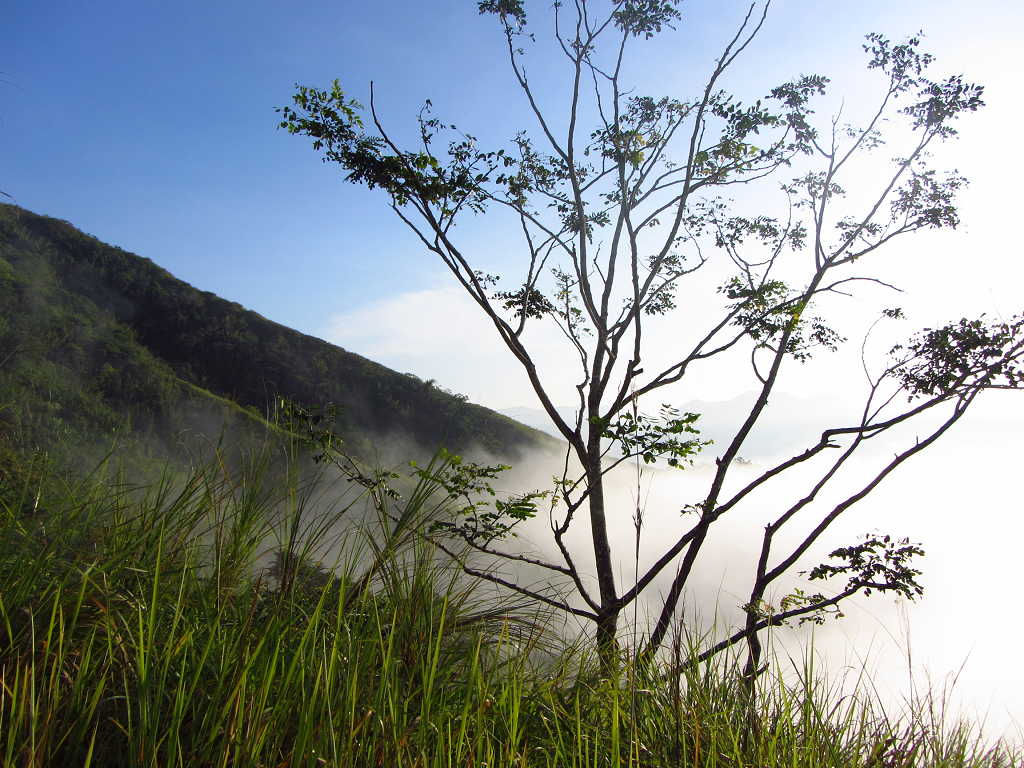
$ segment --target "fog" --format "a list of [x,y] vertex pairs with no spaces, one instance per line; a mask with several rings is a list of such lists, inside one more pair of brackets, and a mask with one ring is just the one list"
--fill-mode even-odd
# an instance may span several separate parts
[[[979,397],[966,415],[932,446],[897,469],[872,494],[845,513],[775,589],[775,601],[795,586],[828,594],[827,585],[802,583],[795,573],[822,563],[833,549],[854,544],[868,531],[920,542],[927,555],[917,563],[926,594],[913,603],[886,595],[858,596],[844,603],[845,618],[819,627],[782,628],[773,633],[775,648],[799,658],[811,643],[831,673],[868,668],[873,685],[896,707],[911,690],[957,678],[951,704],[985,716],[989,733],[998,734],[1024,717],[1024,673],[1012,661],[1024,620],[1009,605],[1020,581],[1017,548],[1024,532],[1017,466],[1024,447],[1024,399],[1016,392],[988,392]],[[863,366],[876,375],[887,350],[925,325],[952,320],[976,309],[998,315],[997,293],[1005,293],[1005,284],[993,287],[986,303],[977,275],[966,275],[954,308],[932,284],[936,274],[905,275],[902,286],[922,280],[925,290],[896,296],[880,290],[834,306],[837,323],[849,342],[836,354],[819,354],[809,363],[785,368],[769,407],[738,454],[752,464],[732,467],[730,481],[735,484],[818,441],[822,428],[848,424],[858,417],[868,385]],[[472,319],[475,308],[452,287],[392,298],[338,319],[335,340],[351,348],[374,350],[381,361],[395,368],[435,376],[446,385],[528,424],[554,432],[512,357],[493,338],[493,328]],[[704,497],[715,457],[748,412],[755,383],[745,359],[695,370],[696,376],[653,397],[642,409],[656,412],[661,401],[700,415],[701,436],[715,440],[687,470],[644,471],[640,486],[644,518],[639,567],[652,562],[690,523],[679,509]],[[718,616],[734,624],[749,597],[750,581],[764,525],[808,488],[797,473],[789,473],[717,524],[699,559],[684,602],[684,618],[708,625]],[[618,586],[631,583],[636,566],[633,553],[636,471],[621,466],[612,484],[613,536],[619,561]],[[537,327],[530,340],[563,413],[571,416],[574,367],[567,364],[554,329]],[[930,427],[927,418],[913,429],[872,439],[835,485],[848,489]],[[502,490],[521,491],[547,486],[561,466],[550,458],[533,457],[518,463]],[[703,308],[673,314],[646,336],[654,356],[674,349],[677,335]],[[779,536],[775,552],[782,552],[836,495],[826,495],[794,520],[789,539]],[[911,321],[870,328],[878,306],[906,306]],[[538,520],[523,532],[538,550],[548,555],[552,547],[545,520]],[[670,576],[663,576],[646,591],[639,616],[656,606]],[[573,544],[587,570],[588,524],[580,519]],[[423,333],[430,328],[459,328],[455,338]]]
[[[911,693],[952,685],[951,708],[984,718],[990,735],[1015,730],[1024,710],[1024,675],[1013,662],[1024,621],[1011,605],[1019,578],[1019,542],[1024,532],[1016,477],[1024,432],[1024,406],[1013,393],[991,393],[931,448],[910,459],[865,499],[846,512],[766,597],[773,604],[795,587],[829,596],[846,582],[809,582],[797,573],[825,561],[832,549],[856,543],[866,533],[888,534],[922,544],[927,556],[916,560],[925,594],[913,602],[887,594],[858,595],[842,604],[843,619],[828,618],[824,625],[775,628],[770,638],[781,659],[803,659],[811,646],[831,675],[868,670],[868,679],[889,706],[898,708]],[[702,436],[719,438],[685,470],[640,468],[639,492],[644,516],[638,563],[634,556],[637,468],[632,464],[621,466],[611,476],[608,505],[620,592],[632,585],[637,565],[641,575],[694,520],[680,508],[703,499],[714,473],[713,459],[729,432],[749,411],[750,394],[728,401],[688,402],[682,410],[702,409],[709,415]],[[698,560],[682,603],[682,619],[690,626],[735,628],[743,621],[740,606],[747,602],[764,526],[808,491],[814,466],[792,471],[756,492],[714,526]],[[846,403],[830,395],[805,399],[784,395],[776,398],[741,453],[750,464],[733,464],[727,490],[736,490],[782,459],[814,443],[825,425],[835,426]],[[772,562],[778,562],[835,503],[861,487],[900,446],[907,447],[934,422],[866,447],[834,484],[776,537]],[[559,467],[537,456],[509,474],[506,489],[541,487]],[[640,621],[656,611],[675,571],[670,568],[649,587],[636,611]],[[557,562],[546,520],[534,520],[522,532],[535,549]],[[569,539],[575,556],[589,548],[588,522],[582,517]],[[592,558],[581,555],[580,568],[592,573]]]

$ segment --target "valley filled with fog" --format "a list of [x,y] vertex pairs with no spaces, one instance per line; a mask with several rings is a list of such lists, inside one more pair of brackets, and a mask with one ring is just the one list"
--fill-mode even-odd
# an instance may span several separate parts
[[[910,692],[951,687],[950,704],[986,717],[991,732],[1014,731],[1024,710],[1024,676],[1012,662],[1024,621],[1012,606],[1012,595],[1020,578],[1019,542],[1024,538],[1024,501],[1017,478],[1024,444],[1024,406],[1013,393],[992,393],[926,453],[916,456],[846,513],[773,593],[776,601],[793,587],[833,594],[819,582],[809,582],[795,574],[825,560],[832,549],[854,543],[863,533],[880,532],[922,544],[927,556],[916,562],[926,594],[912,602],[887,595],[858,596],[843,603],[844,619],[829,618],[824,625],[775,628],[771,640],[783,658],[802,659],[812,645],[825,670],[855,679],[865,670],[885,700],[897,707]],[[638,488],[645,515],[640,547],[640,573],[659,556],[667,544],[690,527],[680,508],[702,499],[711,480],[716,447],[729,440],[749,411],[753,393],[722,401],[688,400],[680,410],[701,413],[701,437],[714,439],[686,470],[641,466],[639,484],[634,464],[618,467],[611,485],[622,582],[633,582],[633,520]],[[763,526],[809,489],[795,474],[770,484],[742,504],[718,530],[698,559],[698,577],[687,592],[683,618],[709,630],[717,620],[732,627],[742,622]],[[783,394],[775,398],[741,450],[743,461],[733,467],[729,484],[737,489],[769,468],[816,443],[821,431],[857,414],[850,403],[830,394],[806,399]],[[856,462],[844,487],[852,489],[899,446],[895,436],[868,448]],[[508,474],[512,485],[540,486],[561,468],[549,460]],[[501,411],[531,426],[556,433],[541,409],[521,407]],[[524,535],[541,551],[550,554],[550,534],[539,521],[532,521]],[[644,609],[659,610],[658,597],[668,588],[670,573],[657,581],[638,610],[642,626]],[[813,526],[817,505],[806,511],[802,518]],[[796,529],[778,545],[797,543]],[[558,410],[571,417],[574,410],[566,405]],[[835,492],[820,501],[837,500]],[[898,437],[914,440],[911,432]]]

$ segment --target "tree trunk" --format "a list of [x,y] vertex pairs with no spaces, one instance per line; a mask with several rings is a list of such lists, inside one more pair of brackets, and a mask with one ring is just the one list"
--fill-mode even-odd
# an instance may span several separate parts
[[589,492],[589,507],[601,609],[598,614],[596,630],[596,640],[603,667],[613,663],[617,653],[617,643],[616,639],[618,618],[621,608],[616,591],[613,563],[608,533],[601,461],[600,432],[592,427],[586,457]]

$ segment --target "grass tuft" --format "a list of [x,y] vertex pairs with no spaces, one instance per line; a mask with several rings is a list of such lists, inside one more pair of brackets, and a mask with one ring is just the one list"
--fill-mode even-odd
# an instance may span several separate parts
[[26,491],[4,497],[0,527],[0,763],[11,766],[407,766],[411,767],[596,766],[1009,766],[1023,764],[1019,746],[988,742],[968,723],[948,719],[942,701],[926,697],[898,716],[889,716],[865,688],[844,693],[808,666],[792,683],[779,669],[763,675],[753,697],[726,653],[702,664],[688,663],[704,646],[701,636],[681,631],[666,658],[644,670],[624,650],[617,677],[604,677],[583,643],[561,637],[535,608],[500,601],[415,535],[430,489],[413,488],[394,522],[353,490],[338,494],[322,473],[271,472],[265,460],[218,453],[184,477],[166,476],[144,490],[116,480],[83,485],[52,500]]

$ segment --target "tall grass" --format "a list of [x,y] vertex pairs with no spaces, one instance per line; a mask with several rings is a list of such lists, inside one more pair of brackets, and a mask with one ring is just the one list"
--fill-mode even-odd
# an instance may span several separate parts
[[524,766],[997,766],[1021,764],[1020,754],[1007,745],[986,745],[975,728],[945,720],[940,706],[926,700],[899,717],[888,717],[866,691],[842,692],[808,668],[793,683],[783,674],[765,674],[753,699],[727,654],[700,665],[686,663],[700,648],[700,637],[682,632],[662,663],[641,672],[624,649],[618,677],[602,677],[584,644],[565,639],[537,609],[506,603],[470,580],[415,534],[431,495],[424,479],[381,518],[353,491],[338,494],[323,473],[271,472],[266,461],[218,453],[184,478],[169,476],[144,490],[113,482],[87,484],[61,500],[36,499],[32,487],[19,496],[33,503],[5,506],[0,526],[0,760],[4,766]]

